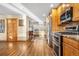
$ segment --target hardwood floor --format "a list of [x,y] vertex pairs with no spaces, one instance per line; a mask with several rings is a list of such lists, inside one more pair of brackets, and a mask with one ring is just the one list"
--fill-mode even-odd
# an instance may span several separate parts
[[43,39],[35,39],[35,40],[24,42],[0,42],[0,56],[53,56],[53,49],[49,47],[45,40]]

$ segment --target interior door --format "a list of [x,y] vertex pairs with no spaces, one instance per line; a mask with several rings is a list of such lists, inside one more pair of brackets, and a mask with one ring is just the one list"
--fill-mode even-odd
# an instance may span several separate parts
[[7,41],[17,41],[17,18],[8,18],[7,21]]

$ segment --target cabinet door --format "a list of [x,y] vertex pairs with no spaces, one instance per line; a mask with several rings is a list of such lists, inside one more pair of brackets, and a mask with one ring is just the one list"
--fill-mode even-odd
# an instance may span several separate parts
[[79,56],[79,50],[74,48],[73,49],[73,56]]
[[79,21],[79,4],[73,4],[73,21]]
[[52,9],[52,31],[55,32],[59,32],[59,27],[58,24],[59,26],[58,14],[58,10],[56,9]]
[[66,56],[79,56],[79,42],[73,39],[74,38],[63,37],[63,55]]
[[63,42],[72,46],[77,49],[79,49],[79,42],[75,40],[72,38],[67,37],[63,37],[64,41],[63,39]]
[[63,56],[73,56],[73,51],[72,47],[71,47],[68,45],[64,43],[63,46]]

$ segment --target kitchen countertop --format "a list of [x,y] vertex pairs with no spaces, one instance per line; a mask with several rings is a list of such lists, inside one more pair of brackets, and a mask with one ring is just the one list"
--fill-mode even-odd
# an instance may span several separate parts
[[60,33],[62,36],[73,39],[74,40],[79,41],[79,33],[77,32],[73,33],[65,32],[57,32],[55,33]]
[[79,35],[61,35],[63,36],[70,37],[68,38],[73,38],[77,40],[79,40]]
[[79,35],[71,35],[73,34],[70,35],[66,34],[62,34],[62,36],[73,39],[79,41]]

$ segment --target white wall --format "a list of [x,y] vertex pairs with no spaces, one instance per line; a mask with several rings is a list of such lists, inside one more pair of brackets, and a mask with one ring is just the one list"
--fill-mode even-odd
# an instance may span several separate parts
[[4,33],[0,33],[0,41],[6,41],[6,32],[7,26],[6,25],[6,21],[5,17],[1,16],[0,15],[0,20],[3,19],[5,20],[5,32]]
[[28,40],[28,21],[26,16],[24,14],[23,17],[22,16],[24,26],[22,26],[18,27],[18,40],[20,41],[24,41]]
[[0,15],[0,20],[3,19],[5,20],[5,32],[4,33],[0,33],[0,41],[7,41],[7,21],[6,23],[7,18],[18,17],[14,15]]
[[29,20],[27,16],[26,18],[26,36],[28,40],[29,38]]
[[[24,23],[24,26],[23,27],[19,27],[18,23],[17,23],[17,27],[18,27],[17,30],[18,41],[26,41],[29,38],[28,31],[29,31],[29,28],[28,28],[29,27],[29,22],[27,18],[25,15],[23,15],[23,21],[25,21],[23,22]],[[5,32],[4,33],[0,33],[0,41],[7,41],[7,31],[6,30],[7,30],[7,25],[6,25],[6,17],[9,17],[9,16],[2,16],[0,15],[0,19],[5,19]],[[11,17],[11,16],[10,16]],[[18,20],[19,20],[19,19]]]

